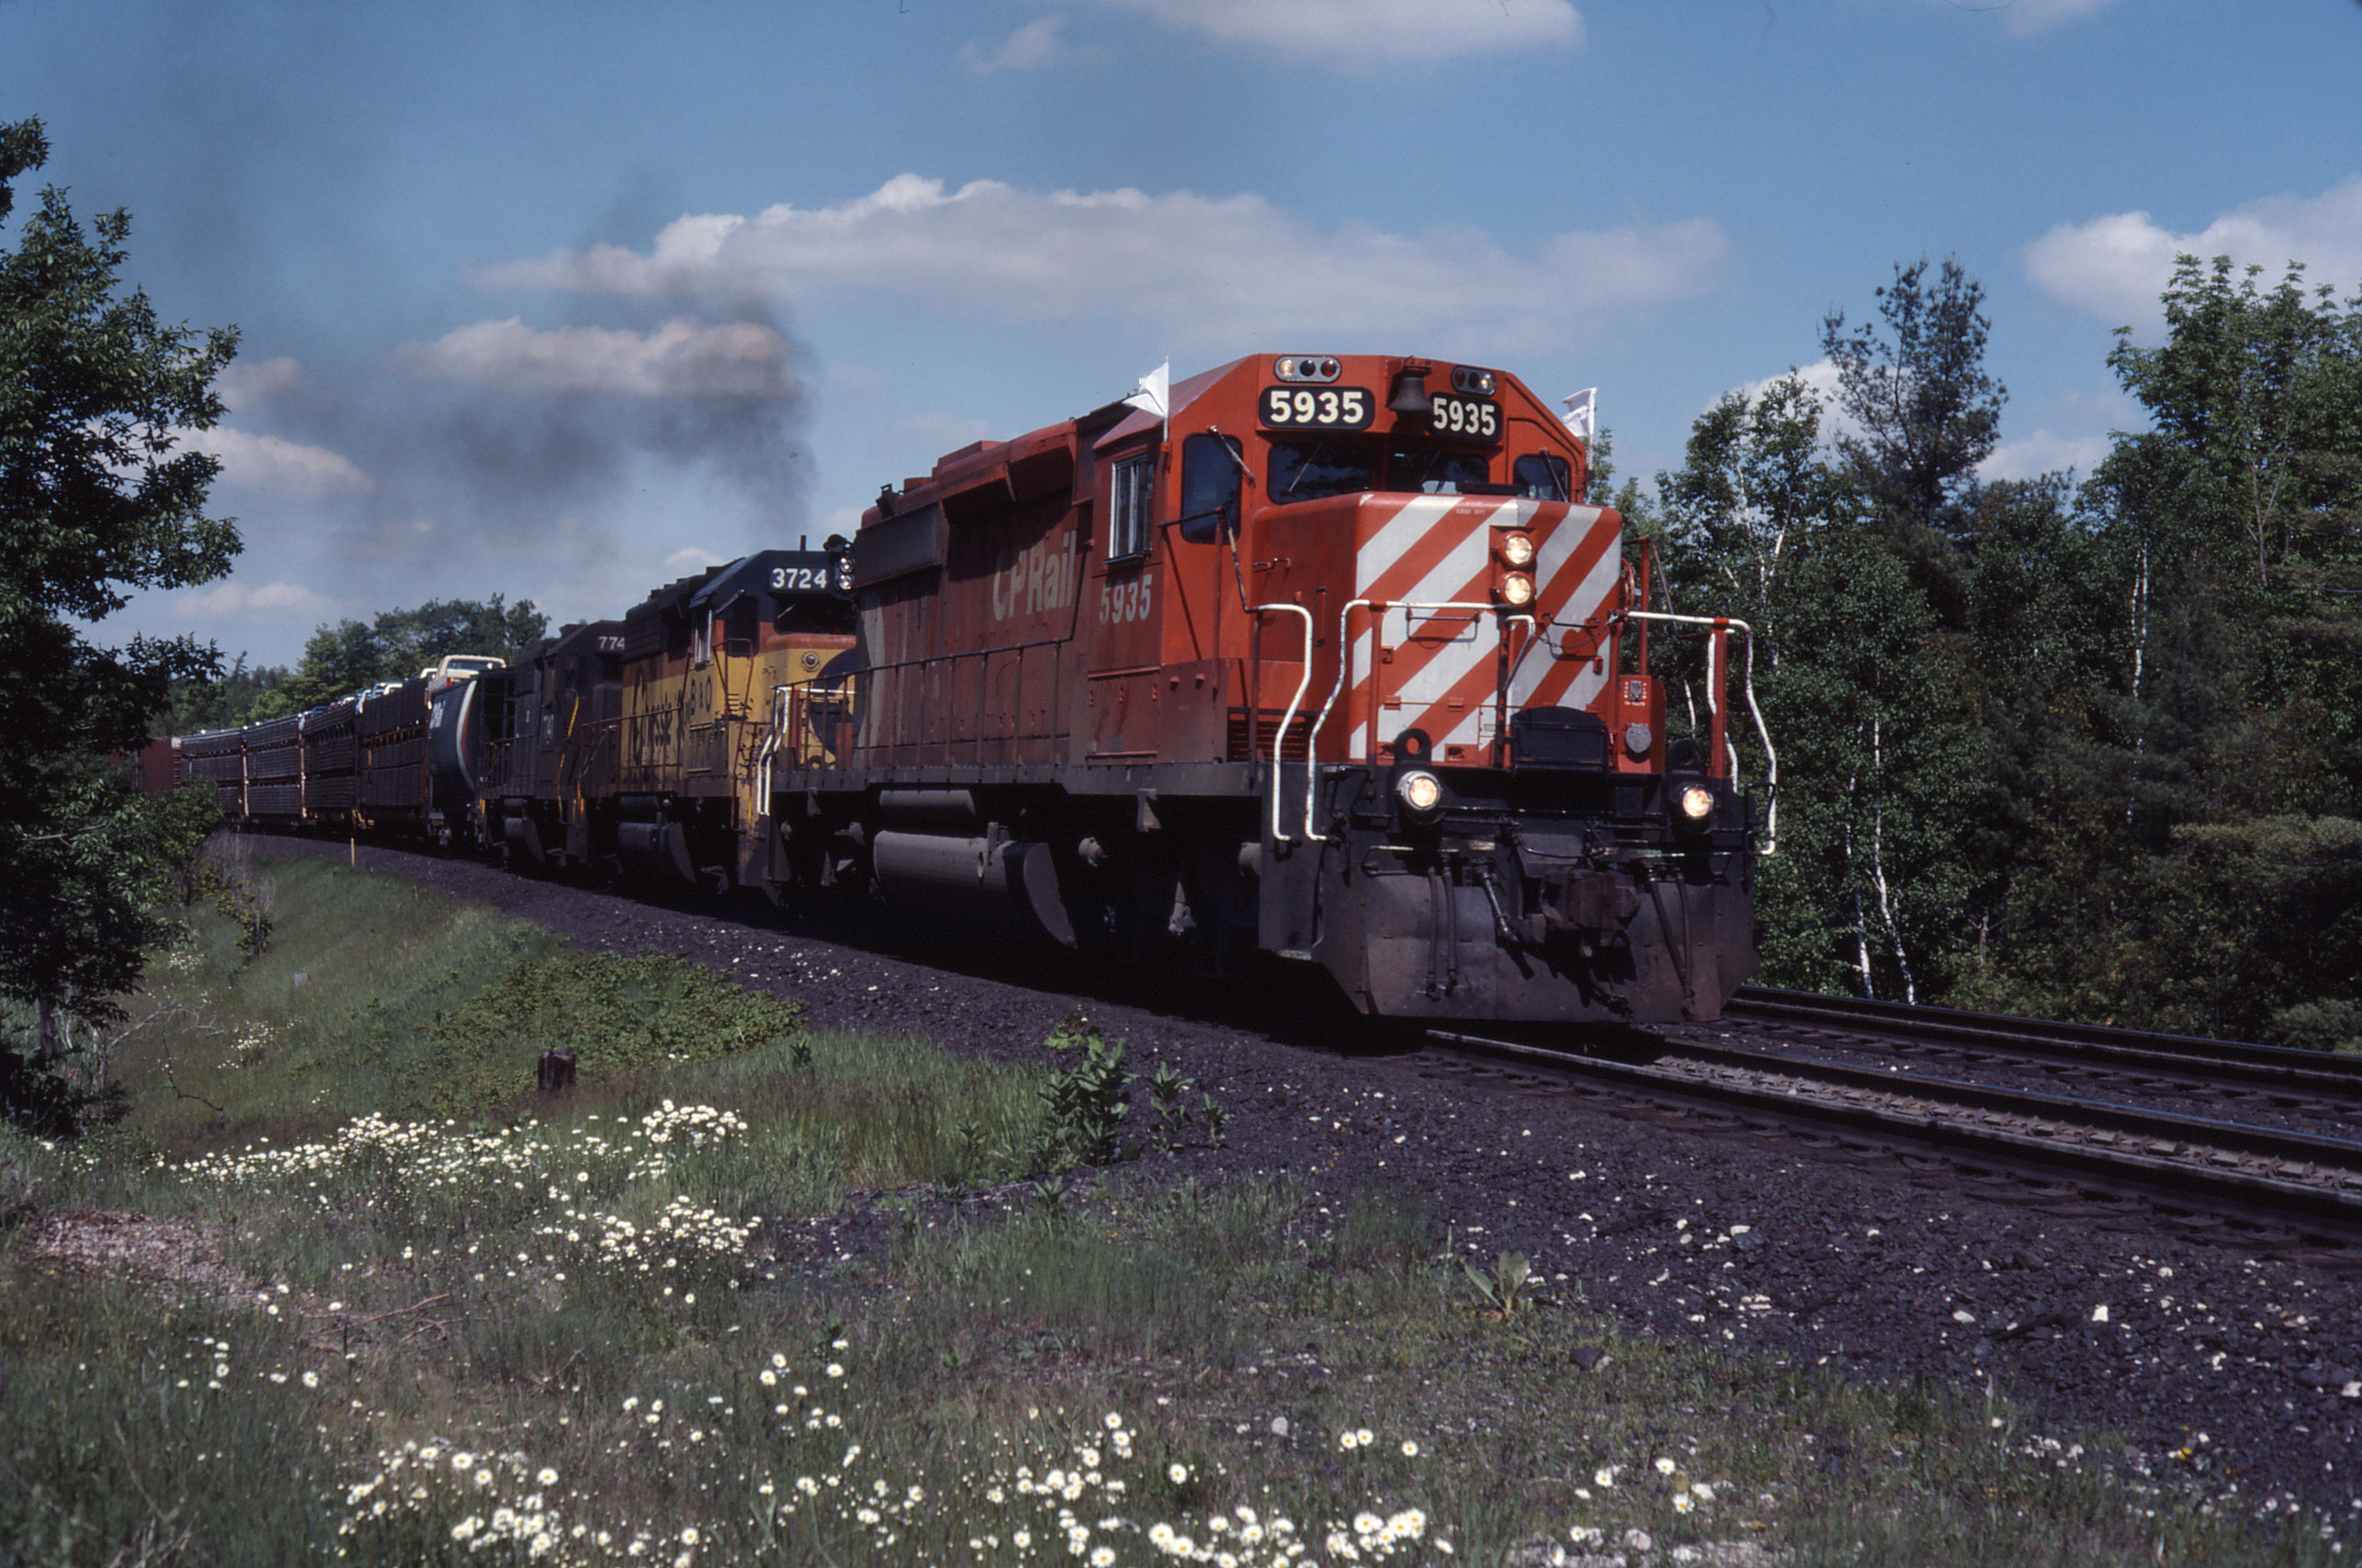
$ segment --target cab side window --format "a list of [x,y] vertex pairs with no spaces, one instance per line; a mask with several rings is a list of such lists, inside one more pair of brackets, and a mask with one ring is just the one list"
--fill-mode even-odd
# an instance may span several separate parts
[[1562,502],[1570,501],[1571,468],[1564,458],[1551,454],[1535,453],[1517,458],[1513,469],[1513,480],[1520,496],[1535,500]]
[[1110,527],[1109,554],[1110,559],[1136,558],[1147,553],[1150,538],[1150,513],[1155,457],[1150,454],[1116,462],[1111,474]]
[[1184,541],[1200,545],[1235,533],[1238,525],[1242,468],[1241,447],[1236,438],[1207,434],[1189,435],[1184,442],[1180,532]]

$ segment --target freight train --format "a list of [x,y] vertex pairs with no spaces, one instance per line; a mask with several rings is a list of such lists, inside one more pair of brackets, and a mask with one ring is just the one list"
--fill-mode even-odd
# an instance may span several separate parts
[[[421,834],[536,867],[602,870],[671,888],[878,899],[914,921],[984,926],[1116,961],[1164,955],[1209,973],[1275,969],[1321,979],[1365,1014],[1407,1021],[1659,1022],[1713,1020],[1756,964],[1752,897],[1758,856],[1770,852],[1773,753],[1743,678],[1744,624],[1650,611],[1648,555],[1625,549],[1619,515],[1586,502],[1587,448],[1526,386],[1496,369],[1399,356],[1253,356],[1006,441],[975,443],[879,493],[851,540],[758,553],[660,588],[618,620],[567,627],[513,663],[463,658],[299,716],[160,744],[149,778],[211,778],[230,817],[253,827]],[[1730,687],[1738,686],[1768,778],[1741,786]],[[1650,633],[1682,642],[1678,681],[1651,669]]]

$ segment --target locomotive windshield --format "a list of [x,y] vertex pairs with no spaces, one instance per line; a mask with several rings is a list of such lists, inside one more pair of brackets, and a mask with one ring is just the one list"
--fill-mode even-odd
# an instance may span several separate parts
[[1377,489],[1380,448],[1370,441],[1346,438],[1326,438],[1308,441],[1274,441],[1271,447],[1267,494],[1275,505]]
[[1270,447],[1267,494],[1272,504],[1282,504],[1369,491],[1460,495],[1511,495],[1547,501],[1568,501],[1571,472],[1566,458],[1552,454],[1530,453],[1516,459],[1510,483],[1493,480],[1485,454],[1441,447],[1388,448],[1367,437],[1326,436],[1303,440],[1274,440]]

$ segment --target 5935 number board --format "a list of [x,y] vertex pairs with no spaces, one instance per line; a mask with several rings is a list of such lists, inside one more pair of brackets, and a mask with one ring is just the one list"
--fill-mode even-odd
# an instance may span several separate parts
[[1262,423],[1269,428],[1362,430],[1370,427],[1375,403],[1366,389],[1355,387],[1298,387],[1273,386],[1264,391],[1260,404]]
[[1498,439],[1502,432],[1497,403],[1488,400],[1450,395],[1438,395],[1432,398],[1431,424],[1434,434],[1485,440]]

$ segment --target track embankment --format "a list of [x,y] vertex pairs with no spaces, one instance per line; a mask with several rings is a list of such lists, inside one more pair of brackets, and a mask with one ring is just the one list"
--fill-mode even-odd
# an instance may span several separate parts
[[[2201,1211],[2162,1221],[2153,1200],[2092,1188],[2061,1191],[1857,1137],[1816,1136],[1501,1067],[1447,1068],[1424,1053],[1358,1054],[1345,1030],[1242,999],[1106,977],[1001,949],[923,944],[862,913],[790,914],[750,903],[662,904],[511,875],[470,862],[362,846],[358,861],[549,926],[587,949],[668,951],[803,1001],[818,1027],[919,1031],[960,1050],[1036,1057],[1053,1027],[1079,1010],[1127,1043],[1136,1070],[1171,1063],[1232,1111],[1227,1146],[1167,1156],[1175,1180],[1267,1173],[1302,1184],[1319,1205],[1379,1183],[1420,1192],[1463,1257],[1522,1251],[1556,1293],[1644,1331],[1874,1376],[1922,1376],[1969,1392],[1992,1383],[2026,1401],[2058,1431],[2121,1430],[2147,1468],[2362,1513],[2362,1253],[2310,1240],[2298,1229]],[[348,855],[345,844],[255,839],[257,855]]]

